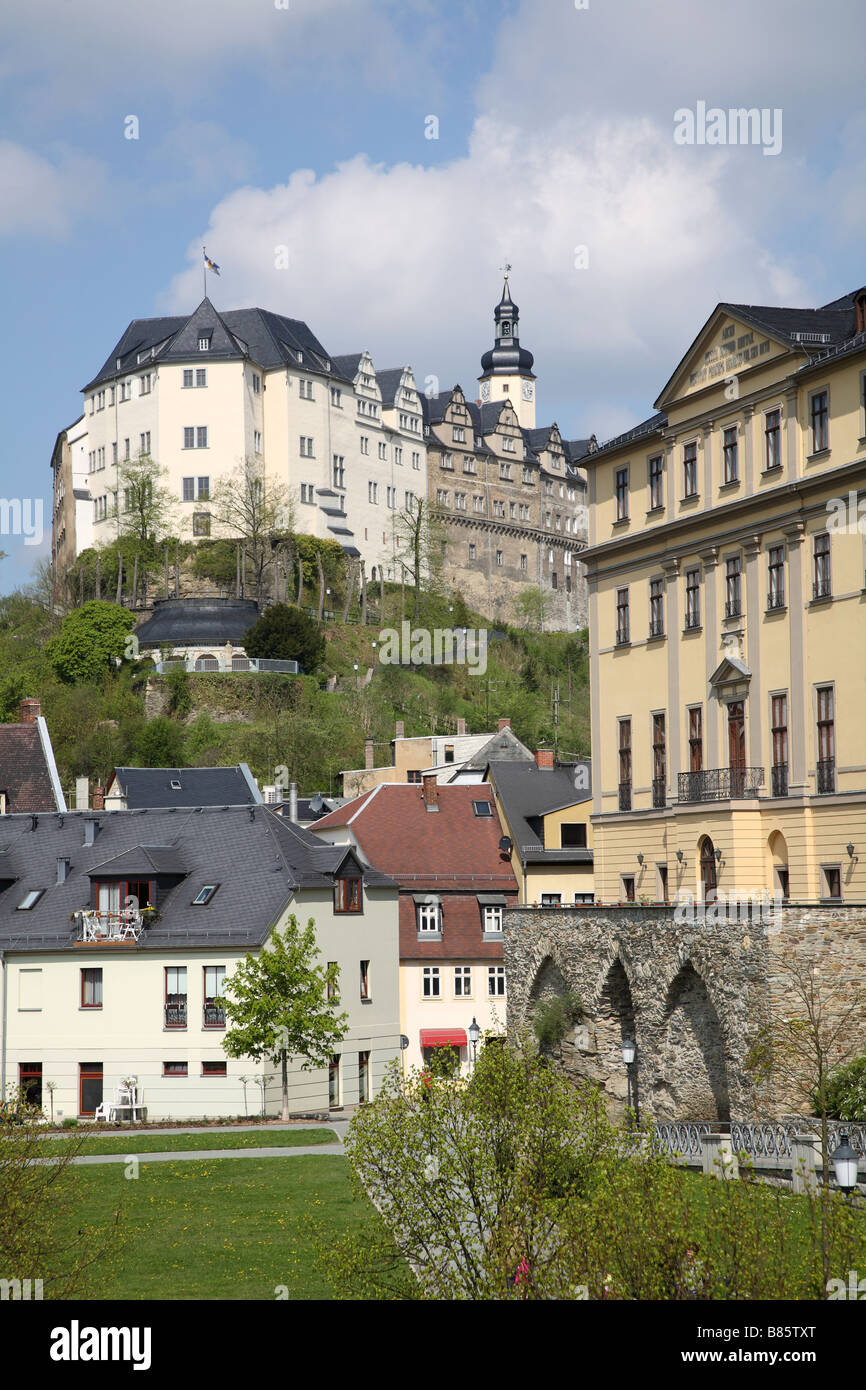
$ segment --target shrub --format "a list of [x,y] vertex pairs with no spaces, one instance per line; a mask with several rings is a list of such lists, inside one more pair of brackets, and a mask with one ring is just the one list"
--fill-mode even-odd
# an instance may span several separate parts
[[325,650],[325,642],[316,623],[295,606],[274,603],[245,634],[243,644],[248,656],[255,658],[286,660],[296,660],[303,671],[313,671],[322,661]]
[[[866,1053],[837,1068],[829,1076],[825,1091],[828,1117],[832,1119],[857,1122],[866,1122]],[[814,1094],[812,1098],[816,1113],[820,1110],[817,1098]]]
[[66,1116],[62,1122],[62,1128],[67,1129],[72,1129],[77,1127],[78,1121],[76,1117]]
[[556,995],[540,1004],[536,1012],[533,1025],[536,1038],[542,1046],[550,1048],[560,1044],[568,1031],[578,1020],[583,1012],[580,998],[572,992],[561,995]]

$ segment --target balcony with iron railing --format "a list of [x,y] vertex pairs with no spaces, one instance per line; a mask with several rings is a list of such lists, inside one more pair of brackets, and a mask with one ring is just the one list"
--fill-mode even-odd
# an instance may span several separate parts
[[649,626],[649,639],[665,637],[663,618],[651,619]]
[[204,1005],[203,1014],[203,1027],[207,1029],[210,1028],[225,1028],[225,1011],[223,1007],[219,1006],[212,1001],[206,1000]]
[[729,799],[744,799],[756,797],[764,781],[764,768],[737,767],[728,768],[704,769],[700,771],[680,773],[678,777],[678,799],[679,803],[717,801]]
[[666,778],[654,778],[652,781],[652,802],[653,808],[664,808],[666,805]]
[[771,789],[773,797],[783,797],[788,795],[788,762],[777,764],[772,766],[771,771]]
[[188,1016],[187,999],[183,997],[164,1003],[164,1024],[166,1028],[186,1028]]
[[684,625],[684,631],[691,631],[699,629],[701,625],[699,613],[686,611]]
[[783,609],[786,607],[785,595],[783,591],[775,592],[769,594],[767,600],[767,611],[771,611]]
[[835,771],[835,758],[819,760],[816,765],[816,789],[818,794],[829,794],[835,792],[836,788]]
[[737,599],[725,602],[725,618],[729,619],[742,616],[742,605],[741,600]]
[[812,592],[813,601],[824,599],[828,599],[832,597],[832,590],[830,576],[825,576],[813,581]]
[[83,909],[73,915],[75,941],[82,943],[113,943],[129,941],[137,942],[141,937],[145,924],[145,917],[141,910],[130,908],[125,908],[115,912],[93,909]]

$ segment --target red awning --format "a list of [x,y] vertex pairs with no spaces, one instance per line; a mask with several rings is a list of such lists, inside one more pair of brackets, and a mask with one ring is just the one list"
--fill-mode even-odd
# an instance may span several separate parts
[[452,1046],[467,1046],[467,1035],[464,1029],[421,1029],[420,1034],[421,1047]]

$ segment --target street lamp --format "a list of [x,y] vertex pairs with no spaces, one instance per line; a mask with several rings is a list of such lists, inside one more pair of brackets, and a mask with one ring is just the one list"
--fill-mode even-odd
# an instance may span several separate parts
[[857,1187],[859,1156],[850,1144],[848,1134],[842,1132],[840,1144],[830,1157],[835,1170],[835,1174],[838,1187],[847,1194],[851,1193]]
[[627,1070],[627,1107],[630,1111],[634,1107],[635,1121],[639,1126],[639,1115],[636,1086],[633,1080],[633,1072],[636,1053],[636,1045],[634,1039],[626,1036],[622,1041],[621,1049],[623,1061]]
[[469,1040],[472,1046],[472,1070],[474,1071],[476,1063],[477,1053],[477,1047],[481,1031],[474,1015],[472,1022],[468,1029],[468,1034]]

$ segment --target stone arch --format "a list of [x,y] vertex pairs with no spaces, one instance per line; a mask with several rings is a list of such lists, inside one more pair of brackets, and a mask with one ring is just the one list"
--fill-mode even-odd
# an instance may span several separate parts
[[656,1073],[662,1079],[655,1083],[653,1109],[658,1119],[669,1118],[681,1120],[729,1120],[730,1104],[724,1035],[719,1017],[704,980],[690,959],[682,963],[667,990],[661,1028]]
[[[582,1076],[597,1083],[604,1093],[608,1109],[615,1118],[620,1118],[624,1112],[627,1095],[627,1073],[622,1058],[622,1044],[625,1037],[637,1038],[636,1011],[630,980],[621,956],[618,951],[606,964],[606,969],[593,998],[590,1018],[585,1029],[578,1029],[575,1035],[575,1047],[580,1055],[576,1058],[575,1069]],[[637,1082],[637,1066],[633,1074]]]
[[194,668],[197,672],[219,670],[219,661],[213,653],[202,653],[195,659]]
[[783,898],[787,898],[789,894],[789,869],[787,840],[781,831],[775,830],[768,836],[767,845],[769,861],[769,884],[771,892],[780,891]]
[[554,996],[568,994],[569,988],[559,963],[552,953],[547,953],[538,964],[534,972],[532,982],[528,996],[528,1006],[531,1013],[539,1004]]

